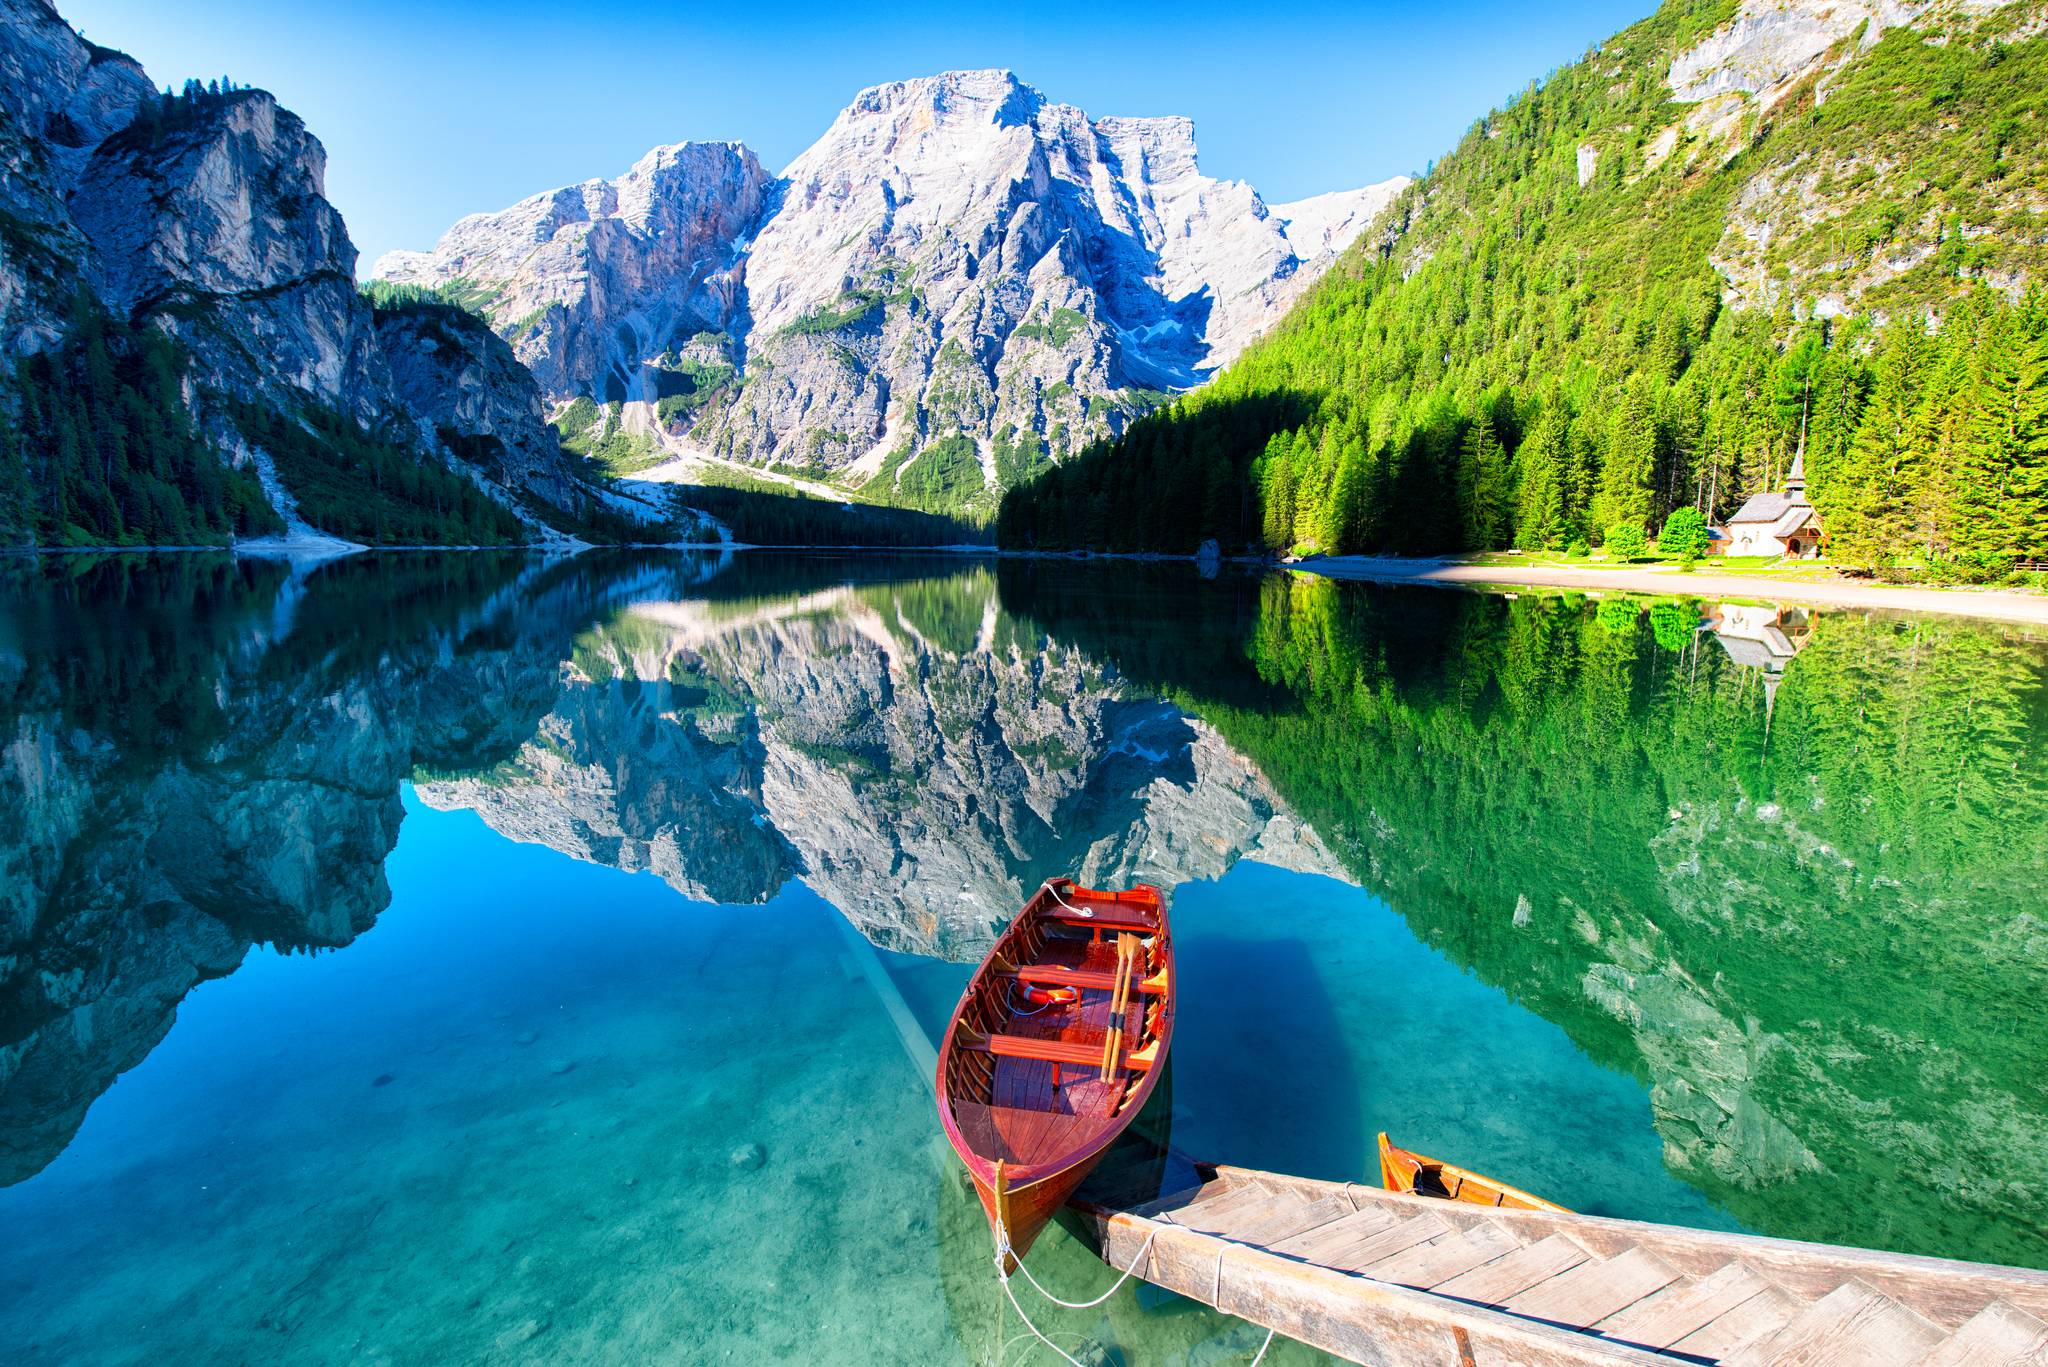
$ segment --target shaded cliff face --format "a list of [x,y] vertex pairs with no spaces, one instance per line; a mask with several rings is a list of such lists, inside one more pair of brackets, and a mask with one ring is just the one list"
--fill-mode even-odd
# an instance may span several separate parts
[[0,0],[0,71],[7,73],[9,98],[0,112],[0,334],[11,353],[49,349],[59,340],[80,290],[124,321],[153,326],[178,339],[192,356],[184,398],[225,460],[256,463],[275,494],[279,478],[262,443],[237,429],[231,406],[252,401],[294,415],[312,408],[330,411],[396,441],[420,460],[457,469],[517,512],[531,505],[574,517],[587,504],[549,427],[532,377],[486,331],[453,325],[431,330],[379,318],[355,287],[356,252],[340,215],[324,196],[325,150],[300,120],[260,89],[164,100],[132,60],[85,43],[41,0]]
[[1203,177],[1187,119],[1098,119],[1050,100],[1006,71],[963,71],[863,90],[813,146],[773,180],[743,146],[704,143],[657,149],[618,181],[592,181],[457,223],[432,252],[391,253],[374,270],[392,281],[452,287],[484,309],[555,399],[621,404],[616,425],[685,474],[706,460],[765,466],[944,510],[979,507],[1039,464],[1116,430],[1165,392],[1194,386],[1266,328],[1368,223],[1406,181],[1269,207],[1250,186]]
[[96,147],[70,200],[71,215],[94,249],[88,276],[100,300],[121,315],[161,316],[194,351],[212,383],[239,393],[301,394],[363,419],[377,416],[383,381],[368,312],[354,289],[355,252],[339,214],[324,198],[325,153],[303,124],[263,91],[246,91],[214,102],[196,117],[166,126],[144,118]]
[[506,344],[473,316],[452,309],[412,306],[377,311],[374,334],[388,369],[390,394],[398,405],[466,466],[499,488],[532,498],[556,510],[575,511],[590,499],[565,463],[558,433],[547,420],[546,407],[530,376]]
[[713,603],[644,603],[579,641],[560,701],[519,756],[484,775],[420,785],[420,796],[435,807],[475,809],[500,832],[615,867],[652,870],[689,897],[760,903],[793,877],[804,878],[876,943],[911,952],[972,960],[1042,880],[1063,872],[1104,885],[1217,877],[1241,857],[1336,874],[1317,836],[1286,813],[1264,778],[1209,729],[1169,705],[1130,691],[1112,670],[1002,614],[991,575],[979,572],[937,580],[884,583],[769,598],[730,610]]
[[133,59],[83,42],[44,0],[0,0],[0,71],[8,97],[0,109],[0,326],[0,338],[9,354],[46,347],[56,339],[88,244],[66,208],[66,198],[90,159],[91,150],[126,126],[140,104],[157,93]]

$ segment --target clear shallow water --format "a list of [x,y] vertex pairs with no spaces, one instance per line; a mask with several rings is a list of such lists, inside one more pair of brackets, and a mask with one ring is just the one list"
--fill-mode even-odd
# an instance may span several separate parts
[[[1367,1179],[1377,1129],[1591,1211],[2040,1262],[2037,1218],[1999,1205],[2043,1170],[2040,971],[2040,644],[1975,628],[1829,618],[1774,672],[1648,615],[1444,594],[1141,578],[1120,567],[1018,575],[925,560],[596,561],[561,570],[396,558],[286,578],[267,568],[106,571],[13,587],[0,644],[9,734],[6,957],[0,967],[0,1337],[30,1361],[1043,1361],[996,1299],[981,1216],[936,1133],[925,1083],[848,945],[860,925],[918,1019],[935,1032],[991,929],[1036,879],[1071,867],[1171,883],[1185,997],[1166,1103],[1175,1144],[1196,1156],[1313,1175]],[[1258,1345],[1230,1320],[1130,1289],[1096,1312],[1039,1317],[1059,1336],[1135,1363],[1232,1361]],[[1897,1173],[1987,1155],[2004,1166],[1972,1203],[1931,1197]],[[1091,1295],[1109,1276],[1074,1239],[1055,1233],[1031,1257],[1048,1284]],[[1891,775],[1847,825],[1833,826],[1868,763]],[[1920,716],[1906,743],[1870,720]]]

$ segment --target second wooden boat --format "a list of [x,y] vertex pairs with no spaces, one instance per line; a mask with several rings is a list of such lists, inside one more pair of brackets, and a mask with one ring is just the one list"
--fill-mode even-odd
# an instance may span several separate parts
[[1142,1107],[1160,1076],[1172,1035],[1174,967],[1167,913],[1158,888],[1142,885],[1120,892],[1085,889],[1062,877],[1041,886],[997,942],[964,991],[939,1052],[937,1085],[939,1111],[948,1139],[969,1170],[1008,1272]]
[[1383,1185],[1387,1190],[1494,1207],[1567,1213],[1566,1208],[1486,1176],[1394,1146],[1384,1131],[1377,1136]]

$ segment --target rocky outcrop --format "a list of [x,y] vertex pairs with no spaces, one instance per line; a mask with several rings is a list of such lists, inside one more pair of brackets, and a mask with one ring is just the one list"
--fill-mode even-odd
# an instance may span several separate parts
[[422,303],[377,311],[374,337],[389,374],[389,393],[401,411],[421,424],[421,440],[433,439],[497,487],[524,494],[558,510],[578,509],[588,496],[564,463],[558,432],[550,425],[539,391],[508,345],[471,314],[449,307]]
[[95,148],[70,202],[72,217],[94,247],[88,277],[101,301],[120,315],[156,317],[180,336],[205,366],[209,385],[240,393],[309,398],[362,419],[375,419],[384,405],[383,374],[368,310],[354,286],[355,252],[339,214],[324,197],[325,149],[266,92],[249,90],[211,101],[187,120],[141,120]]
[[0,86],[7,94],[0,106],[0,341],[10,355],[45,347],[57,338],[86,246],[64,203],[94,147],[125,127],[141,103],[157,93],[140,67],[127,56],[83,42],[45,0],[0,0]]
[[426,332],[403,319],[385,326],[355,288],[356,253],[340,214],[324,196],[325,150],[300,120],[259,89],[162,98],[132,60],[85,43],[41,0],[0,0],[0,69],[8,79],[8,103],[0,112],[0,337],[15,352],[44,349],[56,342],[81,288],[118,317],[174,334],[193,356],[186,394],[202,427],[229,458],[268,464],[235,427],[231,405],[252,400],[288,413],[313,404],[412,446],[421,460],[451,465],[522,514],[533,506],[574,517],[588,501],[545,423],[545,410],[531,376],[485,331],[452,325]]
[[[1923,128],[1902,119],[1896,126],[1872,125],[1856,135],[1789,150],[1749,156],[1745,179],[1726,208],[1725,231],[1711,258],[1726,283],[1725,302],[1766,311],[1789,307],[1803,317],[1836,317],[1915,302],[1912,288],[1885,298],[1885,287],[1906,276],[1932,274],[1944,242],[1974,241],[1985,259],[1978,278],[2016,298],[2025,287],[2041,199],[2025,164],[2000,172],[1957,205],[1927,193],[1922,170],[1961,150],[1932,144],[1954,132],[1954,124]],[[1744,0],[1735,17],[1671,59],[1665,78],[1676,101],[1691,106],[1679,120],[1643,140],[1640,169],[1650,173],[1676,154],[1684,165],[1732,165],[1757,143],[1762,126],[1795,95],[1823,107],[1893,30],[1906,29],[1929,44],[1994,48],[2040,31],[2040,7],[2007,0]],[[1859,227],[1876,219],[1886,221],[1881,232]],[[1941,295],[1923,282],[1917,293]],[[1995,242],[2018,250],[1989,251]]]
[[1988,14],[2013,0],[1744,0],[1736,17],[1672,60],[1667,79],[1676,100],[1695,103],[1736,91],[1758,97],[1767,105],[1776,103],[1799,79],[1822,65],[1836,45],[1853,38],[1855,50],[1866,51],[1878,42],[1886,30]]
[[1202,176],[1187,119],[1097,119],[1047,98],[1006,71],[968,71],[875,87],[856,96],[821,139],[772,181],[746,150],[727,143],[658,149],[617,182],[592,181],[456,224],[432,253],[392,253],[374,271],[394,281],[443,287],[483,308],[555,399],[621,403],[628,427],[657,435],[677,458],[773,466],[927,505],[976,506],[1035,466],[1120,428],[1161,393],[1195,386],[1273,322],[1406,182],[1269,207],[1250,186]]
[[739,245],[758,225],[774,181],[750,150],[732,143],[695,143],[655,149],[617,181],[598,180],[534,196],[500,213],[471,216],[452,226],[432,254],[398,252],[376,262],[375,274],[396,281],[453,286],[489,311],[549,395],[589,394],[601,400],[624,399],[640,385],[644,361],[668,354],[683,355],[700,333],[728,334],[743,303],[736,267]]

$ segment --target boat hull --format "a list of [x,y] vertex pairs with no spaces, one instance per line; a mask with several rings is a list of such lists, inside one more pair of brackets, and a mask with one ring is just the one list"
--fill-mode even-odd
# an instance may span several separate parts
[[1007,1274],[1015,1271],[1017,1263],[1097,1165],[1103,1155],[1099,1153],[1069,1168],[1021,1187],[1006,1187],[1000,1202],[994,1184],[969,1166],[970,1176],[998,1247],[1006,1227],[1011,1247],[1002,1269]]

